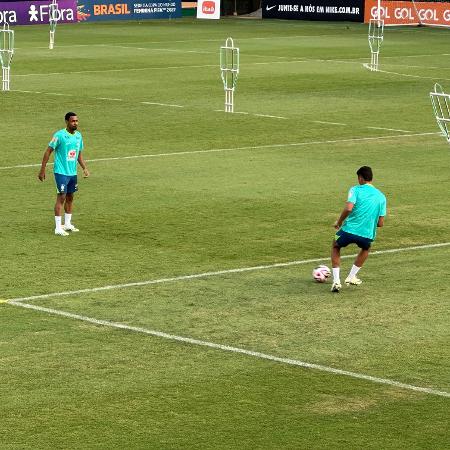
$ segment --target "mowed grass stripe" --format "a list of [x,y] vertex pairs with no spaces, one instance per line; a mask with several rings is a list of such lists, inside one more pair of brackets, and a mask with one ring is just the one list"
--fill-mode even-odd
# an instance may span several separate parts
[[[198,150],[178,152],[173,152],[153,154],[135,155],[116,157],[92,159],[86,159],[87,162],[95,162],[136,159],[184,155],[208,153],[214,153],[245,150],[252,150],[302,146],[345,143],[350,142],[367,141],[393,139],[436,135],[442,134],[438,132],[424,132],[424,133],[378,136],[354,138],[315,141],[294,143],[278,144],[269,144],[257,146],[250,146],[223,148],[203,150]],[[41,167],[41,164],[36,163],[34,164],[24,164],[8,166],[1,166],[0,170],[4,170],[26,168]],[[49,162],[48,167],[54,164]]]
[[17,301],[10,301],[9,304],[16,306],[50,314],[61,316],[94,324],[109,327],[150,335],[166,339],[193,345],[205,347],[240,354],[279,363],[291,365],[309,369],[316,370],[363,380],[375,383],[387,385],[398,388],[443,397],[450,398],[450,393],[440,390],[412,385],[389,379],[376,377],[369,375],[306,362],[288,358],[284,358],[259,352],[197,339],[175,335],[155,330],[131,326],[115,322],[106,321],[51,308],[42,307]]
[[[158,279],[99,287],[70,291],[65,291],[11,299],[7,301],[13,303],[17,303],[39,299],[45,299],[53,297],[57,297],[87,293],[142,286],[187,280],[217,276],[228,274],[272,269],[306,264],[320,262],[330,259],[328,257],[317,258],[264,265],[207,272],[196,274],[185,275],[174,277],[170,277]],[[375,251],[371,252],[371,255],[379,255],[426,249],[446,247],[450,245],[450,242],[439,243],[416,246]],[[341,259],[355,258],[356,254],[341,256]]]

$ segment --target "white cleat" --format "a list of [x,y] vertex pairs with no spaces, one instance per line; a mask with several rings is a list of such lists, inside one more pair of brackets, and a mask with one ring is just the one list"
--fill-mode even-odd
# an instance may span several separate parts
[[362,281],[358,278],[355,275],[352,279],[348,278],[345,280],[345,283],[347,286],[352,285],[357,286],[362,284]]
[[55,230],[54,234],[56,235],[63,236],[67,236],[70,234],[68,233],[63,229],[55,229]]
[[65,225],[63,226],[63,230],[67,231],[68,232],[79,232],[79,228],[78,230],[74,225],[70,224],[72,225]]
[[339,293],[342,287],[341,283],[337,282],[333,282],[331,289],[331,292]]

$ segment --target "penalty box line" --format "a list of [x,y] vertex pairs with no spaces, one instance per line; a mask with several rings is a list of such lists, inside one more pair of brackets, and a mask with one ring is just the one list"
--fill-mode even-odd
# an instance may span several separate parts
[[[391,379],[377,377],[365,374],[307,362],[290,358],[280,357],[256,351],[167,333],[160,331],[126,325],[121,323],[98,319],[69,312],[35,305],[23,302],[28,300],[87,292],[92,292],[103,290],[158,283],[233,273],[276,268],[322,261],[327,258],[312,259],[237,269],[226,270],[164,279],[138,283],[131,283],[124,285],[108,286],[101,288],[88,289],[62,293],[58,293],[7,300],[6,303],[19,307],[90,323],[96,325],[119,329],[132,332],[144,334],[187,344],[244,355],[264,360],[343,376],[412,391],[441,397],[450,398],[450,393],[445,391],[432,388],[413,385]],[[449,246],[450,242],[376,251],[371,254],[376,255],[406,251]],[[351,258],[356,255],[347,255],[342,258]]]
[[273,362],[315,370],[362,380],[370,382],[437,396],[450,398],[450,393],[448,392],[431,388],[412,385],[391,379],[377,377],[365,374],[340,369],[289,358],[280,357],[260,352],[237,347],[171,334],[163,332],[140,327],[129,326],[121,323],[103,320],[55,309],[38,306],[17,301],[9,301],[9,304],[24,308],[81,321],[90,323],[96,325],[114,328],[149,335],[169,340],[197,346],[239,354]]
[[[6,300],[6,303],[16,304],[21,302],[67,296],[71,296],[75,295],[120,289],[145,286],[196,279],[232,274],[274,269],[320,262],[326,261],[330,257],[315,258],[263,265],[206,272],[172,277],[113,285],[69,291],[65,291],[15,298]],[[382,250],[371,252],[371,255],[379,255],[435,248],[440,248],[450,246],[450,242],[430,244],[415,246]],[[356,254],[342,256],[341,259],[355,258]]]

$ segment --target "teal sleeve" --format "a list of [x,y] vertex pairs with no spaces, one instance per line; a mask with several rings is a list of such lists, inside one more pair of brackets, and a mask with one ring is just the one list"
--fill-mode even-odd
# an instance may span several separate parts
[[381,206],[380,216],[386,216],[386,198],[384,198],[382,203]]
[[58,137],[56,133],[55,133],[52,138],[48,145],[50,147],[54,149],[55,150],[58,144]]
[[348,195],[347,202],[350,202],[354,204],[356,203],[357,196],[356,194],[356,190],[353,188],[352,187],[349,191]]

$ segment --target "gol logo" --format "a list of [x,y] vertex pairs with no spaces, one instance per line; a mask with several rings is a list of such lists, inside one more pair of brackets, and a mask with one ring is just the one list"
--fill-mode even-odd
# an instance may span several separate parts
[[202,7],[202,12],[205,14],[214,14],[215,12],[215,8],[216,6],[215,1],[210,1],[212,0],[203,2]]

